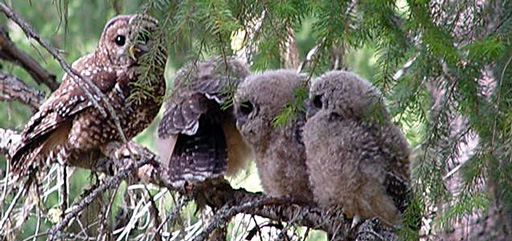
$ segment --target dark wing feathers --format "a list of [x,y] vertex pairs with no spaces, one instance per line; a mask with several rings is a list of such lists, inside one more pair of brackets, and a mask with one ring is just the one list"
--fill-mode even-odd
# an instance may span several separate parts
[[207,112],[210,105],[206,105],[207,99],[215,100],[219,104],[226,101],[231,87],[235,88],[250,72],[245,65],[233,58],[213,58],[209,60],[196,63],[190,63],[179,70],[174,78],[173,85],[174,92],[168,100],[166,109],[158,128],[158,135],[162,138],[167,138],[171,135],[180,133],[189,135],[193,135],[197,130],[200,116]]
[[403,213],[407,207],[409,203],[411,196],[409,184],[405,179],[391,172],[386,172],[384,181],[384,185],[386,189],[387,194],[391,197],[396,207]]
[[170,175],[171,181],[175,187],[180,187],[187,182],[203,181],[203,180],[224,174],[226,170],[226,160],[227,150],[224,133],[221,124],[204,115],[200,119],[201,124],[195,134],[191,136],[183,134],[179,134],[172,154],[170,158],[169,165]]
[[158,128],[158,135],[162,138],[167,138],[171,135],[180,133],[190,135],[195,134],[199,126],[199,119],[202,114],[206,113],[208,109],[207,104],[207,99],[203,96],[199,94],[197,94],[178,100],[179,102],[170,101],[166,110],[165,110]]
[[168,138],[172,135],[178,135],[169,163],[171,180],[176,186],[181,186],[187,181],[201,181],[207,178],[223,175],[227,167],[227,150],[225,138],[221,123],[223,117],[230,114],[228,110],[221,110],[221,103],[229,101],[230,93],[250,73],[246,65],[233,58],[213,58],[199,63],[190,63],[179,70],[173,82],[173,93],[167,102],[167,107],[158,128],[158,134],[160,138]]

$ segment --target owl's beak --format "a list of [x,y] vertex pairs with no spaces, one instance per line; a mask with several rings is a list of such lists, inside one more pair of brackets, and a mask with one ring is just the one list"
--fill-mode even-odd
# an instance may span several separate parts
[[149,51],[149,46],[148,48],[147,44],[135,44],[135,45],[130,47],[128,51],[129,53],[130,58],[131,58],[134,60],[136,60]]
[[310,100],[308,99],[307,98],[304,102],[304,105],[306,109],[306,120],[308,120],[312,117],[317,113],[319,109],[313,106]]
[[245,118],[237,118],[236,123],[236,125],[237,129],[241,130],[242,126],[245,124],[246,120]]

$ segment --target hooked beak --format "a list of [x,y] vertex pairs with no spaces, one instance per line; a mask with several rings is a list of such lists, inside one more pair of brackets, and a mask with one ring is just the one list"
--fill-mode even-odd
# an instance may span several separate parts
[[319,108],[317,108],[313,105],[309,99],[307,99],[304,101],[304,105],[306,108],[306,120],[308,120],[316,114],[319,110]]
[[129,53],[130,58],[131,58],[134,60],[136,60],[140,58],[141,56],[149,51],[149,46],[148,48],[147,44],[135,44],[135,45],[130,47],[128,51]]
[[246,121],[245,118],[238,118],[236,121],[236,126],[238,130],[241,130],[242,126],[244,125]]

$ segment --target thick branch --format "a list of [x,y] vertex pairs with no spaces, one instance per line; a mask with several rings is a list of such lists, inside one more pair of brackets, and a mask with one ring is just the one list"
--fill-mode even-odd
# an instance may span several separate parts
[[29,87],[22,81],[16,77],[2,72],[0,70],[0,100],[17,100],[32,107],[34,109],[38,109],[40,105],[44,99],[44,94],[41,92],[36,90]]
[[10,39],[7,33],[4,28],[0,27],[0,58],[14,63],[20,66],[26,70],[34,79],[38,84],[44,84],[47,86],[53,91],[57,89],[59,85],[56,81],[56,76],[46,71],[41,65],[25,52],[17,48],[13,42]]

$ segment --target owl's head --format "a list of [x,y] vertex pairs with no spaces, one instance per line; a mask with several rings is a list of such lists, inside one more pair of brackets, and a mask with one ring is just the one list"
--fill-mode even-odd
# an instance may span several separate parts
[[346,71],[330,71],[315,79],[310,88],[309,99],[307,105],[307,117],[311,118],[321,112],[324,115],[334,118],[377,121],[387,120],[389,119],[381,92],[370,83],[357,75]]
[[236,122],[237,127],[246,141],[253,145],[257,145],[264,141],[268,141],[268,138],[274,127],[272,123],[276,116],[280,115],[287,104],[292,103],[294,96],[294,92],[300,86],[305,77],[299,74],[294,70],[276,70],[265,72],[261,74],[252,75],[246,78],[239,86],[234,98]]
[[120,15],[115,17],[108,21],[103,30],[97,50],[98,55],[111,65],[124,66],[128,66],[134,64],[144,53],[148,52],[149,49],[148,45],[151,39],[149,34],[156,29],[158,21],[146,15],[138,14],[133,14],[131,15]]

